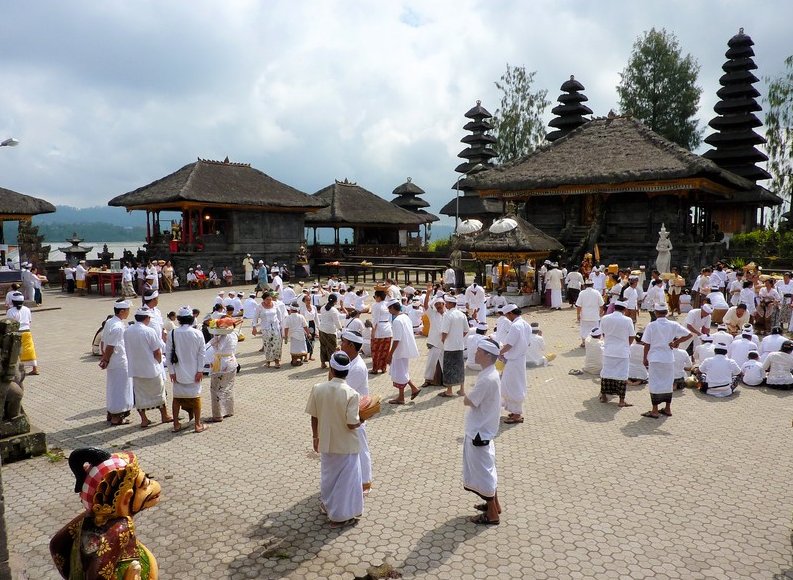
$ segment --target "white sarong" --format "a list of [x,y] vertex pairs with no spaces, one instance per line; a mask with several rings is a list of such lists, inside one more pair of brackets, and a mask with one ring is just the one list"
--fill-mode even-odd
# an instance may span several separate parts
[[523,410],[523,402],[526,396],[527,391],[526,368],[526,355],[513,359],[507,359],[501,378],[503,406],[509,413],[522,414]]
[[582,340],[590,336],[592,329],[599,326],[599,320],[587,320],[581,319],[580,324],[579,333]]
[[406,358],[394,358],[391,362],[389,373],[393,383],[397,385],[405,385],[410,381],[409,370],[409,363],[410,359]]
[[150,378],[133,377],[132,380],[135,408],[139,410],[145,410],[158,408],[166,404],[166,398],[165,383],[161,374],[156,377]]
[[126,368],[117,368],[113,369],[107,369],[106,386],[106,399],[107,411],[112,414],[117,414],[129,411],[133,408],[134,403],[132,381],[128,376],[128,372]]
[[629,357],[616,357],[604,355],[603,358],[603,364],[600,376],[602,378],[616,380],[627,381],[629,373]]
[[364,490],[371,488],[372,478],[372,470],[371,455],[368,443],[365,424],[362,424],[357,430],[361,450],[358,455],[360,464],[362,484]]
[[650,361],[648,368],[648,389],[651,394],[673,393],[674,373],[674,364],[670,363],[656,362]]
[[497,487],[497,473],[495,461],[495,447],[492,439],[487,446],[474,446],[472,438],[466,435],[463,442],[463,481],[464,489],[475,493],[485,500],[494,498]]
[[427,381],[434,381],[435,376],[438,365],[442,365],[442,359],[443,349],[440,347],[430,346],[427,358],[427,361],[424,374],[424,379]]
[[321,460],[320,500],[331,522],[343,522],[362,515],[364,504],[360,461],[358,453],[351,454],[321,453]]
[[562,304],[562,293],[561,289],[551,289],[551,308],[561,308]]

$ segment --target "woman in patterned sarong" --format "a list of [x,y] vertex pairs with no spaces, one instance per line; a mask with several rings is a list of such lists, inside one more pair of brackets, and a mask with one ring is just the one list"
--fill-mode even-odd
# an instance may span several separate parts
[[268,292],[264,296],[254,319],[254,332],[261,334],[263,341],[263,345],[259,352],[264,352],[265,365],[269,367],[271,362],[275,363],[275,368],[280,368],[280,362],[283,342],[282,335],[282,325],[283,313],[274,302],[272,294]]
[[235,333],[215,335],[210,342],[214,352],[214,357],[210,369],[210,389],[212,416],[208,422],[220,422],[225,418],[233,416],[234,412],[234,387],[237,369],[236,351],[238,339]]
[[760,290],[758,297],[758,304],[755,316],[755,326],[762,326],[766,333],[775,326],[779,325],[780,315],[780,311],[779,306],[781,302],[781,298],[774,286],[774,281],[771,277],[765,280],[764,286]]
[[370,372],[374,374],[384,373],[386,370],[388,358],[390,351],[393,332],[391,322],[391,315],[388,311],[385,300],[387,294],[382,290],[377,290],[374,294],[374,304],[372,305],[371,318],[373,328],[371,342],[372,364],[372,368]]

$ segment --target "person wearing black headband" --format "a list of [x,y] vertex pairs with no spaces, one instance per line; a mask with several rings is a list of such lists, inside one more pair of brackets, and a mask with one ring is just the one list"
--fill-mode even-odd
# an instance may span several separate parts
[[363,486],[359,456],[360,443],[356,430],[360,427],[359,408],[360,398],[358,393],[347,384],[346,378],[351,366],[349,356],[340,350],[330,356],[328,381],[312,386],[305,412],[311,416],[312,444],[314,451],[320,453],[321,468],[320,475],[320,508],[327,516],[333,529],[354,524],[363,512]]
[[726,397],[732,395],[737,385],[737,380],[741,372],[741,366],[734,360],[727,357],[727,349],[726,345],[720,344],[715,346],[715,355],[703,361],[699,368],[702,378],[702,382],[699,389],[701,393],[719,397]]

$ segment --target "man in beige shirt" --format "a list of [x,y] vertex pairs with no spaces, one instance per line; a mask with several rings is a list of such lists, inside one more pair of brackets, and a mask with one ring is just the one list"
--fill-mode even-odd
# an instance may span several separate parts
[[311,415],[311,424],[314,450],[320,453],[321,466],[320,489],[320,510],[328,516],[332,529],[355,524],[363,511],[363,499],[362,478],[359,458],[360,444],[356,429],[360,426],[358,393],[347,384],[345,379],[350,368],[350,356],[337,350],[331,357],[328,381],[312,386],[305,412]]
[[723,318],[723,323],[727,325],[728,331],[730,334],[735,335],[739,334],[744,324],[748,323],[750,317],[747,308],[745,304],[738,304],[737,306],[733,306],[728,309]]

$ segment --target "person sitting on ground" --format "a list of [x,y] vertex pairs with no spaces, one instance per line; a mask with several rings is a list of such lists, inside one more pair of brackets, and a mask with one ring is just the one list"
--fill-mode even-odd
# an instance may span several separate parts
[[642,333],[638,331],[635,336],[635,340],[630,346],[628,384],[630,386],[635,386],[647,384],[648,380],[648,373],[647,369],[644,365],[644,347],[641,343]]
[[675,390],[682,390],[685,386],[685,382],[689,372],[691,372],[693,367],[693,363],[691,358],[685,349],[678,348],[673,349],[674,361],[674,380],[673,385]]
[[774,326],[771,330],[772,333],[762,339],[760,349],[760,360],[764,361],[768,354],[772,352],[776,352],[780,350],[782,345],[786,340],[782,333],[780,326]]
[[702,380],[699,390],[704,394],[711,395],[717,397],[726,397],[731,396],[737,387],[737,381],[741,373],[741,366],[734,360],[727,357],[728,350],[726,345],[722,344],[717,344],[715,350],[715,355],[703,361],[699,368],[702,375]]
[[546,353],[546,344],[538,322],[531,322],[532,335],[527,354],[527,367],[538,367],[545,366],[556,358],[556,353]]
[[197,289],[200,287],[196,276],[193,268],[189,268],[186,278],[186,281],[189,289]]
[[585,341],[585,358],[582,370],[585,373],[597,376],[601,373],[603,361],[603,348],[602,333],[599,327],[595,327],[590,331],[590,335]]
[[728,347],[729,358],[732,358],[740,366],[748,360],[748,353],[753,350],[757,351],[758,350],[757,346],[752,339],[752,334],[747,331],[743,331],[740,337],[735,339]]
[[746,386],[757,387],[762,385],[765,381],[765,371],[762,364],[759,359],[759,353],[756,351],[749,352],[747,362],[742,365],[742,381]]
[[698,366],[705,360],[715,355],[715,344],[713,337],[704,334],[701,338],[702,344],[701,344],[694,348],[693,358],[694,364]]
[[728,332],[734,336],[740,333],[743,325],[749,322],[750,314],[747,308],[747,304],[740,303],[736,306],[730,307],[723,318],[723,323],[727,325]]
[[788,390],[793,389],[793,353],[793,342],[786,340],[782,345],[780,351],[768,354],[763,364],[763,369],[767,371],[766,384],[769,388],[783,390]]
[[731,344],[734,339],[734,336],[728,332],[728,326],[723,322],[717,325],[717,331],[711,335],[714,343],[722,343],[727,345]]

